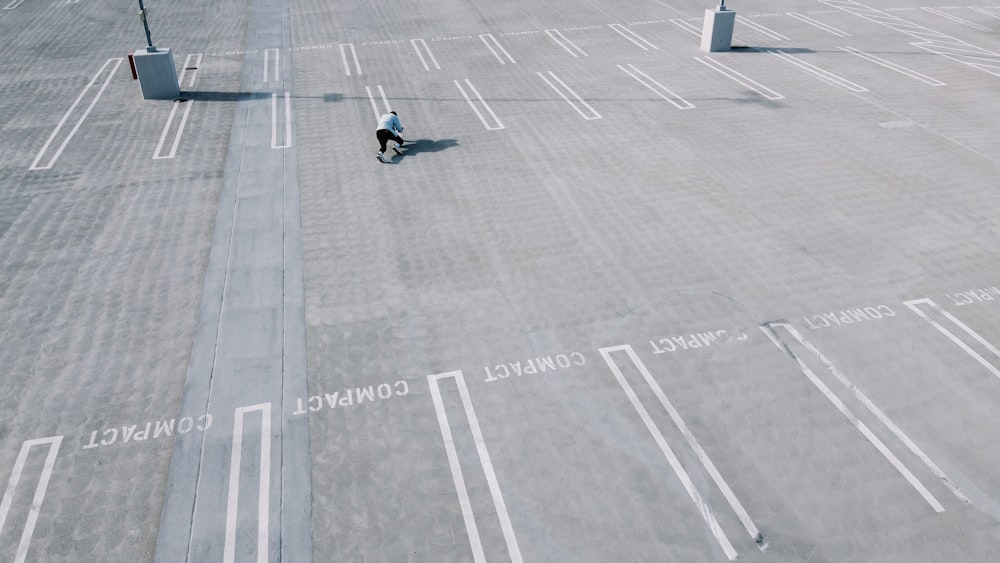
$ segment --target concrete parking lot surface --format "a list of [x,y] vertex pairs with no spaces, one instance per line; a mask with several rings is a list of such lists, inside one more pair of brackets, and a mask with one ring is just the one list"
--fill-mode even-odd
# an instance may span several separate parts
[[[181,92],[178,100],[143,100],[127,54],[147,47],[136,4],[129,2],[6,0],[0,15],[0,373],[0,558],[13,561],[192,562],[280,561],[992,561],[1000,550],[1000,104],[1000,5],[833,0],[727,6],[737,13],[733,51],[706,54],[698,47],[706,6],[689,0],[420,2],[265,0],[146,4],[153,43],[172,52]],[[396,110],[407,143],[386,165],[377,161],[376,122]]]

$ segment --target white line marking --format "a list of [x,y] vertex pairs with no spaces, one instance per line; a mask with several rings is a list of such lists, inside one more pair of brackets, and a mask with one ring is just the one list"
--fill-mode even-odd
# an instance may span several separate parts
[[775,327],[780,326],[786,329],[796,340],[817,357],[842,385],[853,393],[859,401],[915,455],[919,458],[930,471],[943,482],[948,489],[961,501],[967,504],[971,502],[933,461],[882,411],[854,384],[821,353],[798,332],[792,325],[785,323],[773,323],[769,326]]
[[587,120],[601,119],[601,115],[552,72],[548,70],[548,75],[557,82],[578,101],[589,110],[590,114],[585,113],[571,100],[565,95],[561,89],[554,84],[540,72],[535,73],[558,94],[582,117]]
[[762,535],[746,511],[704,450],[656,381],[630,345],[623,345],[614,347],[601,349],[606,362],[610,364],[610,353],[614,351],[625,351],[633,363],[637,367],[647,384],[652,390],[702,464],[708,472],[717,486],[722,492],[730,506],[739,518],[748,533],[758,546],[761,551],[765,551],[768,547]]
[[928,298],[904,301],[904,304],[961,348],[988,370],[996,376],[1000,378],[1000,370],[957,337],[949,330],[928,316],[921,310],[917,308],[917,304],[926,304],[935,310],[960,328],[995,355],[1000,358],[1000,350],[989,343],[978,334],[951,314],[945,311],[932,300]]
[[449,463],[458,494],[470,541],[473,549],[474,560],[478,563],[486,561],[459,462],[453,438],[439,389],[439,380],[446,378],[453,378],[457,386],[469,426],[474,439],[481,466],[484,472],[505,540],[510,558],[512,562],[519,563],[523,561],[502,494],[470,397],[462,372],[460,370],[427,376],[431,394],[448,457]]
[[379,109],[373,92],[371,87],[366,86],[365,88],[376,120],[379,120],[383,114],[391,112],[392,110],[382,85],[376,85],[381,98],[383,105],[385,109],[384,112]]
[[468,78],[464,80],[486,110],[492,117],[496,125],[491,125],[485,120],[483,115],[466,92],[458,80],[454,80],[454,82],[468,103],[487,130],[497,130],[505,128],[493,111],[470,81]]
[[17,8],[24,0],[11,0],[13,1],[3,8],[5,10],[9,10]]
[[162,150],[165,140],[168,134],[178,108],[183,102],[175,102],[172,108],[167,121],[159,139],[157,146],[154,152],[153,159],[171,159],[175,157],[187,120],[194,102],[189,100],[183,103],[185,106],[181,121],[176,132],[169,154],[163,155]]
[[792,353],[781,341],[771,325],[762,325],[760,328],[777,347],[791,356],[796,362],[800,370],[810,381],[869,441],[912,486],[936,512],[944,512],[944,508],[940,503],[885,445],[871,430],[850,411],[847,407],[816,375],[800,358]]
[[599,348],[599,351],[628,398],[677,476],[720,545],[730,560],[736,559],[738,555],[709,508],[660,431],[657,427],[616,364],[610,357],[610,352],[632,348],[628,345],[611,347]]
[[340,44],[339,46],[345,71],[347,76],[351,76],[352,75],[345,47],[349,49],[352,55],[355,69],[357,75],[362,75],[362,71],[359,63],[357,54],[353,43],[348,43],[346,44]]
[[290,148],[292,145],[292,121],[290,92],[284,92],[284,112],[285,136],[281,145],[278,144],[277,135],[278,135],[277,114],[277,101],[278,93],[272,93],[272,102],[271,106],[272,124],[271,149],[279,149]]
[[958,17],[937,9],[928,7],[923,7],[920,9],[957,23],[982,31],[991,31],[990,28],[980,25]]
[[276,48],[269,48],[264,50],[264,62],[263,83],[268,83],[269,79],[269,60],[270,62],[272,51],[273,53],[273,81],[280,81],[280,49]]
[[748,27],[775,40],[789,40],[789,38],[779,33],[757,23],[742,16],[737,15],[738,21],[747,27]]
[[852,47],[840,47],[840,49],[890,69],[933,86],[942,86],[946,85],[945,83],[899,65],[865,52],[859,50]]
[[670,21],[679,27],[683,30],[688,32],[700,38],[702,34],[702,30],[696,26],[691,23],[684,20],[678,19],[671,19]]
[[269,551],[269,521],[271,422],[271,403],[263,403],[254,406],[239,407],[235,410],[227,509],[225,542],[223,563],[231,563],[235,562],[235,550],[241,457],[242,451],[244,414],[250,412],[261,411],[261,437],[259,471],[257,537],[257,563],[267,563]]
[[[479,37],[481,40],[498,60],[500,64],[506,64],[508,60],[511,63],[517,63],[492,34],[480,34]],[[487,39],[487,36],[495,46],[503,55],[507,60],[504,59],[494,48]]]
[[[690,109],[695,107],[695,106],[667,88],[631,64],[627,64],[631,71],[621,65],[617,65],[617,67],[654,93],[679,109]],[[645,80],[636,75],[636,73],[645,78]]]
[[835,74],[815,66],[789,54],[777,49],[764,49],[763,51],[779,59],[794,65],[807,72],[821,79],[854,92],[867,92],[868,89],[852,82]]
[[972,6],[968,6],[968,9],[972,10],[991,17],[1000,19],[1000,15],[994,13],[982,8]]
[[796,19],[839,37],[850,37],[850,34],[831,26],[799,13],[791,12],[787,12],[787,15]]
[[[50,169],[73,137],[98,101],[110,82],[122,61],[122,58],[111,58],[106,61],[83,90],[60,121],[29,168],[29,170],[35,170]],[[114,64],[104,82],[93,99],[75,125],[45,166],[38,166],[39,162],[69,117],[87,93],[107,67]]]
[[778,100],[786,98],[784,96],[734,70],[718,61],[708,57],[693,57],[697,61],[721,74],[771,100]]
[[633,31],[626,28],[620,24],[608,24],[610,28],[618,33],[622,36],[630,41],[644,50],[654,49],[658,51],[658,47],[642,37]]
[[588,57],[589,55],[569,39],[557,29],[546,29],[545,32],[548,36],[571,55],[576,58],[580,56]]
[[201,65],[203,54],[188,54],[185,59],[184,68],[182,69],[178,79],[178,85],[182,88],[184,88],[184,78],[188,69],[193,69],[187,87],[188,89],[193,88]]
[[410,41],[418,56],[425,70],[429,71],[430,68],[421,50],[421,46],[427,53],[431,61],[436,69],[440,70],[441,68],[433,54],[424,39],[411,39]]
[[29,452],[32,447],[38,445],[49,444],[49,449],[33,497],[15,555],[14,563],[23,563],[26,557],[34,529],[54,466],[55,461],[63,436],[55,436],[44,438],[28,440],[23,442],[14,466],[0,505],[0,533],[1,535],[11,506],[14,493],[24,467]]

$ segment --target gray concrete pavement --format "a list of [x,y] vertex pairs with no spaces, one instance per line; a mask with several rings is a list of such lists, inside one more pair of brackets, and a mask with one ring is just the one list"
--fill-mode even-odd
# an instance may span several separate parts
[[[0,232],[0,487],[0,557],[16,561],[659,561],[941,561],[990,561],[1000,545],[1000,481],[996,476],[1000,391],[1000,290],[997,281],[1000,41],[1000,7],[781,1],[762,8],[735,4],[739,50],[709,56],[697,49],[703,5],[687,2],[416,3],[262,2],[150,6],[153,40],[174,51],[185,102],[142,101],[124,56],[145,43],[133,4],[10,2],[0,16]],[[388,165],[375,161],[375,115],[392,107],[405,125],[408,148]]]

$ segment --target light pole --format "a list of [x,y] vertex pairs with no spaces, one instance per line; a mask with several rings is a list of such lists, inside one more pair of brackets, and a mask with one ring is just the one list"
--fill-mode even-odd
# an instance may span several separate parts
[[147,52],[156,52],[156,49],[152,43],[151,36],[143,3],[143,0],[138,0],[140,10],[139,13],[140,19],[143,23],[148,46],[147,47]]

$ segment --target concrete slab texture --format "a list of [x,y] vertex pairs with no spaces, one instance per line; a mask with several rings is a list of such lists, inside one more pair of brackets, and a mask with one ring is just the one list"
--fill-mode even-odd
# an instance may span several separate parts
[[[127,56],[146,44],[133,2],[5,0],[0,13],[0,546],[0,560],[61,562],[560,561],[994,561],[1000,551],[1000,38],[1000,7],[886,0],[735,3],[734,50],[708,54],[699,47],[706,4],[684,0],[435,1],[410,3],[292,0],[145,2],[152,41],[173,53],[181,95],[177,100],[143,100]],[[375,124],[396,110],[406,143],[379,163]]]

